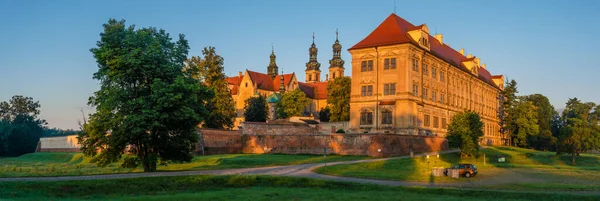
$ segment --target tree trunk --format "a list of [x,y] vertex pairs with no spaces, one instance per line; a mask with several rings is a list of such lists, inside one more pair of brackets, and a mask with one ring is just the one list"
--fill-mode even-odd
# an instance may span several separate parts
[[575,165],[575,153],[573,152],[571,153],[572,157],[572,165]]

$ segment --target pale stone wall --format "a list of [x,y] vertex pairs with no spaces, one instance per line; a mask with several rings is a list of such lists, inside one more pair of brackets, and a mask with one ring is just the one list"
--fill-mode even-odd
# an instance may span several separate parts
[[68,136],[52,137],[48,137],[40,138],[40,151],[42,152],[63,151],[79,151],[80,145],[78,144],[77,135],[70,135]]
[[345,121],[341,122],[320,122],[317,126],[318,132],[322,134],[328,134],[335,133],[337,130],[342,129],[347,133],[351,132],[350,131],[350,125],[349,121]]

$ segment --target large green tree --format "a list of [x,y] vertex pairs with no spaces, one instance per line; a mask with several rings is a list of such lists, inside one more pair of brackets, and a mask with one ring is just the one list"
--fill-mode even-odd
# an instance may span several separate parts
[[296,90],[288,91],[283,94],[281,100],[276,104],[277,110],[277,118],[287,118],[293,116],[300,116],[304,110],[305,107],[309,105],[311,101],[306,95],[306,94],[298,89],[294,89]]
[[205,107],[205,99],[211,98],[208,89],[183,70],[189,49],[188,41],[181,34],[175,42],[165,30],[159,30],[153,27],[136,29],[133,25],[126,27],[124,20],[119,21],[111,19],[105,25],[96,47],[90,49],[98,65],[98,70],[93,77],[100,82],[100,88],[89,100],[88,104],[96,108],[96,112],[90,116],[78,138],[83,152],[86,156],[93,156],[93,161],[101,166],[118,161],[126,151],[135,155],[135,163],[142,164],[144,171],[155,171],[159,160],[163,162],[176,161],[191,161],[198,139],[196,128],[208,113]]
[[593,103],[590,102],[586,103],[581,102],[578,98],[573,98],[568,101],[561,117],[562,127],[560,128],[559,143],[557,154],[568,153],[572,155],[572,164],[575,164],[575,157],[584,152],[600,148],[600,129],[598,125],[600,116],[600,107],[598,107]]
[[265,96],[259,95],[258,96],[252,97],[246,100],[246,107],[244,113],[245,121],[252,122],[266,122],[268,114],[268,107]]
[[[511,125],[515,125],[513,123],[514,118],[512,116],[514,107],[516,106],[517,100],[517,92],[518,94],[517,86],[517,82],[514,80],[509,80],[505,85],[504,89],[501,93],[501,105],[499,115],[501,132],[504,138],[510,139],[512,132],[510,129]],[[512,143],[508,142],[509,147]]]
[[[228,84],[225,79],[226,77],[223,71],[224,58],[217,54],[214,47],[205,47],[202,52],[203,57],[197,66],[196,75],[193,77],[200,77],[199,80],[203,80],[206,85],[212,90],[215,95],[214,97],[208,101],[207,108],[210,113],[204,122],[203,127],[220,129],[227,128],[232,128],[234,123],[234,118],[236,117],[235,104],[228,88]],[[190,63],[197,63],[198,58],[192,58]]]
[[511,111],[511,123],[508,127],[511,132],[514,145],[522,147],[527,147],[528,139],[537,138],[539,135],[538,118],[537,107],[534,106],[532,102],[520,100],[516,105]]
[[461,152],[461,158],[465,157],[476,156],[478,155],[479,148],[478,144],[479,140],[483,135],[483,123],[480,118],[478,114],[472,111],[467,111],[458,113],[453,116],[451,122],[448,126],[448,133],[446,137],[450,146],[460,148]]
[[338,77],[331,81],[327,85],[327,102],[329,106],[330,115],[329,121],[335,122],[340,121],[349,121],[350,117],[350,101],[351,83],[351,79],[348,77]]
[[528,144],[532,147],[539,150],[555,150],[555,144],[557,139],[552,134],[552,128],[554,117],[558,115],[555,109],[550,103],[548,98],[541,94],[533,94],[526,96],[520,98],[525,101],[529,101],[537,108],[536,111],[538,119],[537,125],[539,126],[539,134],[536,136],[531,136],[528,140]]
[[46,124],[45,120],[37,118],[40,113],[39,109],[41,106],[38,101],[34,101],[33,98],[17,95],[11,98],[8,102],[0,102],[0,156],[17,156],[28,153],[34,152],[40,138],[43,134],[43,128]]

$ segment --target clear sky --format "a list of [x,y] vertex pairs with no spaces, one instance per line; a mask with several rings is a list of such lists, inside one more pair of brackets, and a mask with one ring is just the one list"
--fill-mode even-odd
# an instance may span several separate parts
[[[185,34],[191,46],[190,55],[200,55],[204,46],[215,46],[217,51],[225,60],[225,73],[232,76],[245,69],[266,72],[272,45],[274,43],[278,66],[286,73],[296,72],[300,82],[305,80],[304,71],[313,32],[319,52],[318,59],[326,69],[332,54],[331,46],[335,39],[335,30],[339,29],[339,37],[344,50],[359,42],[394,11],[394,0],[328,1],[314,0],[290,1],[286,0],[252,1],[148,1],[136,0],[118,1],[0,0],[0,102],[18,94],[32,97],[41,102],[41,117],[48,121],[50,127],[76,128],[81,109],[88,113],[94,110],[86,105],[88,97],[99,88],[98,82],[91,77],[98,68],[89,49],[95,46],[104,23],[110,18],[122,19],[139,27],[153,26],[164,29],[174,37],[180,33]],[[598,65],[600,42],[600,1],[588,0],[569,1],[531,0],[465,1],[461,0],[441,1],[410,1],[396,0],[396,14],[414,24],[426,23],[432,33],[444,33],[444,42],[456,49],[465,48],[466,52],[478,56],[492,74],[503,74],[509,79],[517,80],[520,94],[540,93],[547,96],[557,109],[562,108],[569,97],[577,97],[585,101],[600,103],[599,81],[600,69]],[[343,58],[346,62],[346,75],[350,75],[350,54],[343,50]]]

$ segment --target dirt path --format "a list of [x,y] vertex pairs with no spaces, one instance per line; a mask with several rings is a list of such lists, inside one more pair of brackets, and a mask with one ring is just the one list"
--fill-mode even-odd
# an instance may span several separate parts
[[[409,156],[396,157],[350,161],[345,161],[314,164],[307,164],[280,166],[235,169],[213,170],[185,171],[167,172],[137,173],[98,175],[76,176],[42,177],[1,178],[0,182],[13,181],[59,181],[82,180],[111,179],[150,177],[177,176],[202,175],[267,175],[286,176],[303,177],[328,180],[349,182],[366,183],[391,186],[410,186],[433,187],[447,187],[473,189],[486,186],[507,184],[514,183],[533,183],[543,181],[539,179],[528,177],[516,171],[508,169],[497,169],[498,173],[492,176],[475,180],[470,180],[462,182],[422,182],[400,181],[367,179],[348,177],[344,177],[320,174],[313,172],[314,169],[325,166],[343,164],[349,164],[409,158]],[[415,156],[433,155],[456,152],[459,150],[448,150],[450,151],[432,152],[417,154]],[[600,194],[600,192],[592,191],[574,191],[572,192],[562,192],[560,193],[583,194]]]
[[[231,175],[236,174],[259,175],[269,175],[292,176],[338,180],[344,180],[351,181],[355,178],[350,178],[331,176],[314,173],[312,170],[316,168],[329,165],[348,164],[389,160],[405,158],[409,158],[411,156],[401,156],[397,157],[358,160],[352,161],[344,161],[313,164],[307,164],[280,166],[232,169],[214,170],[183,171],[165,172],[139,173],[114,174],[100,175],[70,176],[44,177],[26,177],[4,178],[0,178],[0,182],[7,181],[57,181],[80,180],[113,179],[129,178],[150,177],[173,176],[202,175]],[[415,156],[422,156],[457,152],[457,150],[450,150],[446,151],[415,154]],[[380,180],[356,179],[356,182],[367,181],[374,181],[368,183],[376,183]]]

